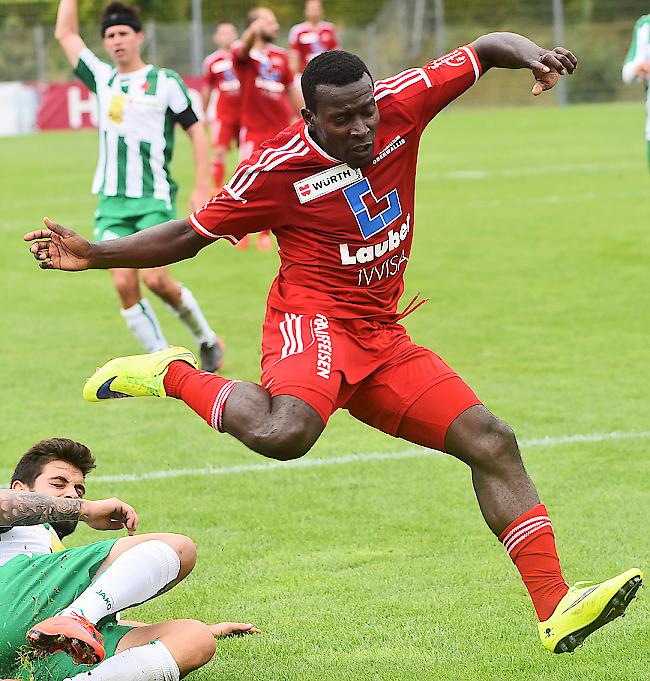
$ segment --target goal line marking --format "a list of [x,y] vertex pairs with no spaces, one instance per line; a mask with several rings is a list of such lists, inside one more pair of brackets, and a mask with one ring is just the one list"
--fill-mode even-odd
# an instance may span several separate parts
[[[362,462],[376,462],[390,460],[413,459],[440,456],[440,452],[423,448],[413,448],[395,452],[376,452],[353,454],[329,457],[309,457],[284,462],[274,461],[268,463],[248,464],[229,466],[213,466],[209,465],[199,468],[168,469],[141,473],[93,476],[92,481],[98,483],[121,482],[135,482],[147,480],[173,478],[188,476],[216,476],[246,473],[262,473],[279,469],[286,470],[331,466]],[[521,440],[519,444],[522,449],[533,447],[555,447],[569,444],[627,440],[638,440],[650,438],[650,431],[633,431],[631,432],[619,432],[552,436]]]

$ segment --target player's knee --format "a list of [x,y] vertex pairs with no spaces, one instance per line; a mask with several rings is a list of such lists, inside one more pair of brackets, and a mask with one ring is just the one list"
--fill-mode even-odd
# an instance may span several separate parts
[[161,540],[168,544],[177,554],[180,562],[180,571],[179,578],[183,578],[189,574],[196,565],[197,555],[196,545],[189,537],[182,535],[169,533],[162,536]]
[[270,431],[258,433],[253,448],[263,455],[277,460],[286,461],[300,458],[310,450],[319,434],[312,434],[302,423],[294,422],[276,423]]
[[142,274],[145,285],[156,295],[164,295],[169,287],[168,277],[160,272],[154,271],[152,272],[143,272]]
[[195,620],[182,620],[177,623],[181,629],[183,638],[188,643],[183,648],[183,660],[177,660],[182,671],[186,674],[207,664],[212,658],[216,651],[216,642],[212,633],[207,625],[202,622]]
[[208,663],[212,658],[216,651],[216,642],[214,637],[207,625],[202,622],[192,620],[192,638],[196,643],[196,662],[198,666],[202,666]]
[[515,435],[513,429],[505,422],[492,416],[482,429],[477,439],[476,446],[480,466],[488,468],[493,471],[507,470],[514,462],[520,463],[520,457]]
[[113,281],[115,288],[119,295],[124,300],[133,298],[137,298],[138,290],[138,283],[137,276],[133,276],[131,272],[128,271],[124,272],[113,272]]

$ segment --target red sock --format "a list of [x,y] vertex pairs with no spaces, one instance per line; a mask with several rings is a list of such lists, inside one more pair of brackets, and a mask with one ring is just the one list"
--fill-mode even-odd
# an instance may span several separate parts
[[543,504],[538,504],[530,509],[510,524],[499,537],[519,571],[530,596],[539,619],[543,622],[551,616],[560,600],[568,592],[568,586],[563,578],[551,523],[546,508]]
[[225,165],[224,161],[219,159],[215,159],[213,166],[213,176],[214,180],[217,190],[220,190],[223,186],[223,182],[225,175]]
[[167,395],[183,401],[212,427],[220,432],[223,432],[223,411],[227,400],[232,390],[239,381],[224,378],[217,375],[196,369],[186,362],[180,361],[175,361],[170,364],[163,382]]

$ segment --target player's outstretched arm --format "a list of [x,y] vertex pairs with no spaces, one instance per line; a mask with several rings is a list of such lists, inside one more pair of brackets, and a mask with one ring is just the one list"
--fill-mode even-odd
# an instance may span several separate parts
[[[222,622],[217,624],[207,625],[215,639],[225,638],[255,634],[260,634],[261,632],[258,628],[251,624],[246,623],[228,622]],[[138,628],[149,626],[149,624],[138,621],[125,620],[121,619],[119,623],[123,626]]]
[[126,527],[131,535],[137,530],[138,518],[133,508],[118,499],[95,501],[48,496],[27,491],[0,489],[0,527],[27,526],[53,522],[82,520],[95,529],[118,530]]
[[230,637],[241,636],[252,634],[260,634],[261,632],[258,628],[251,624],[246,623],[226,622],[222,622],[217,624],[209,625],[209,628],[215,639]]
[[29,249],[42,269],[56,269],[70,271],[81,271],[89,269],[132,268],[136,269],[158,267],[180,261],[194,256],[211,241],[197,234],[187,220],[176,220],[161,224],[126,237],[96,244],[89,242],[79,234],[56,223],[48,218],[44,218],[45,229],[38,230],[25,234],[24,241],[33,242]]
[[190,198],[190,210],[193,211],[197,210],[211,199],[212,193],[210,189],[210,182],[209,149],[208,140],[203,126],[200,122],[196,122],[185,130],[191,141],[193,153],[195,174],[195,185]]
[[79,33],[78,19],[77,0],[60,0],[57,15],[55,31],[55,37],[63,49],[72,67],[76,69],[81,52],[85,49],[86,45]]
[[475,40],[472,44],[480,60],[483,71],[493,67],[515,69],[526,68],[531,70],[535,78],[532,94],[536,96],[547,90],[551,89],[557,82],[560,76],[573,73],[577,65],[577,59],[570,51],[562,47],[558,47],[548,50],[539,46],[527,38],[518,34],[503,32],[497,32],[484,35]]
[[239,43],[239,47],[237,54],[243,58],[247,58],[255,42],[258,37],[262,32],[265,22],[263,18],[258,18],[251,23],[246,29],[242,35]]

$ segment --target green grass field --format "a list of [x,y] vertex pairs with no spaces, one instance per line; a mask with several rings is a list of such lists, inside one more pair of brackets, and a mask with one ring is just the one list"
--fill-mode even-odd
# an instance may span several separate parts
[[[89,497],[120,496],[139,508],[142,532],[166,530],[189,534],[199,546],[199,564],[187,581],[171,593],[128,614],[149,620],[186,617],[251,621],[263,629],[263,636],[223,642],[210,666],[190,677],[197,681],[249,679],[283,681],[413,679],[576,681],[650,679],[648,656],[649,597],[643,591],[626,618],[594,636],[574,656],[550,656],[538,643],[533,610],[511,561],[482,522],[464,465],[373,431],[340,411],[304,462],[322,460],[323,465],[265,467],[267,462],[225,435],[218,435],[177,401],[133,401],[91,406],[80,399],[83,380],[107,357],[139,351],[118,314],[115,295],[105,272],[66,274],[39,271],[20,238],[46,215],[90,235],[94,200],[88,193],[96,155],[95,133],[53,133],[1,141],[2,206],[3,336],[1,471],[6,480],[18,455],[39,439],[62,434],[88,443],[99,459],[98,471],[89,478]],[[527,110],[454,111],[440,116],[430,127],[421,150],[415,241],[404,300],[420,290],[432,300],[406,321],[412,338],[435,349],[466,378],[486,404],[515,428],[529,469],[552,516],[566,576],[569,581],[606,578],[632,565],[650,567],[648,385],[650,314],[648,201],[650,188],[642,136],[642,104]],[[253,380],[259,379],[259,340],[266,292],[278,263],[275,255],[238,251],[223,242],[173,269],[193,290],[227,344],[226,375]],[[175,164],[185,205],[190,187],[189,148],[182,138]],[[167,337],[176,344],[192,343],[188,332],[155,301]],[[405,458],[341,461],[344,455],[401,453]],[[71,543],[91,542],[97,535],[83,527]]]

